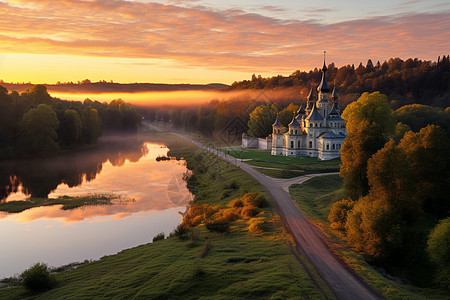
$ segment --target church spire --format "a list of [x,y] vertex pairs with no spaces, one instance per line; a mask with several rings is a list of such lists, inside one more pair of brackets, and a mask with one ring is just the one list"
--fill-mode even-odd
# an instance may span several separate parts
[[327,69],[325,61],[325,57],[326,51],[324,51],[324,62],[322,70],[322,78],[320,83],[318,87],[317,86],[317,91],[320,92],[328,93],[330,90],[329,86],[326,80],[326,74]]

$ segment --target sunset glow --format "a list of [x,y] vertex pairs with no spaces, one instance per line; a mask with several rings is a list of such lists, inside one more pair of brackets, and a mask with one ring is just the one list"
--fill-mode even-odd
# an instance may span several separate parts
[[265,76],[281,74],[286,75],[297,69],[308,70],[318,66],[318,56],[325,48],[329,54],[329,60],[338,65],[366,62],[368,58],[382,61],[391,57],[429,59],[435,60],[450,49],[450,4],[437,1],[378,1],[377,5],[368,3],[317,1],[314,6],[305,1],[280,1],[274,6],[268,1],[249,1],[242,5],[237,1],[184,1],[66,0],[62,1],[32,0],[15,0],[11,1],[0,1],[0,79],[10,82],[54,83],[58,81],[75,81],[85,79],[124,82],[206,83],[213,82],[231,83],[236,80],[248,79],[253,72]]

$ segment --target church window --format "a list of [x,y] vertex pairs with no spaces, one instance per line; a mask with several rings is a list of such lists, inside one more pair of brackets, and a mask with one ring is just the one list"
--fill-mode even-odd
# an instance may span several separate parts
[[297,135],[297,130],[295,130],[295,135]]
[[294,148],[294,141],[291,141],[291,148]]
[[293,130],[290,130],[291,136],[293,134]]
[[329,150],[329,144],[326,144],[326,150]]
[[309,141],[309,148],[312,148],[312,141]]
[[298,141],[298,148],[300,148],[300,141]]
[[335,144],[333,144],[332,147],[333,150],[335,150]]

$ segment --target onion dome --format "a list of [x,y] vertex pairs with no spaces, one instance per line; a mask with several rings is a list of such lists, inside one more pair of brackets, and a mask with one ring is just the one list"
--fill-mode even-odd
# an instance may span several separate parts
[[306,120],[313,121],[317,121],[324,120],[324,119],[321,114],[317,111],[316,106],[314,105],[312,110],[308,117],[307,116]]
[[295,117],[294,117],[291,122],[290,122],[288,126],[290,127],[288,128],[295,127],[301,127],[300,123],[299,123]]

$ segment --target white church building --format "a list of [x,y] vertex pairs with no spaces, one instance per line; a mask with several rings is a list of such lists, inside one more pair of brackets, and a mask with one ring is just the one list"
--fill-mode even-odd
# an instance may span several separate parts
[[322,78],[317,90],[317,99],[314,99],[312,88],[307,98],[307,104],[306,109],[301,107],[288,126],[288,128],[283,127],[277,118],[273,126],[271,154],[274,155],[308,157],[316,157],[321,160],[327,160],[340,157],[340,151],[347,133],[345,126],[345,122],[340,115],[340,109],[338,103],[338,96],[335,87],[331,95],[331,103],[329,97],[330,88],[326,79],[326,74],[327,68],[324,61],[322,72]]
[[317,90],[317,100],[313,95],[312,87],[307,98],[307,103],[306,108],[300,107],[299,111],[296,113],[286,129],[280,122],[277,117],[273,126],[273,134],[265,139],[251,138],[243,134],[242,145],[245,149],[252,147],[266,150],[270,150],[272,155],[290,156],[299,157],[316,157],[321,160],[328,160],[342,156],[339,151],[343,145],[347,132],[345,126],[345,122],[340,115],[340,109],[338,103],[338,96],[335,87],[331,95],[331,99],[329,99],[330,88],[326,79],[326,74],[327,68],[324,61],[322,72],[322,78]]

